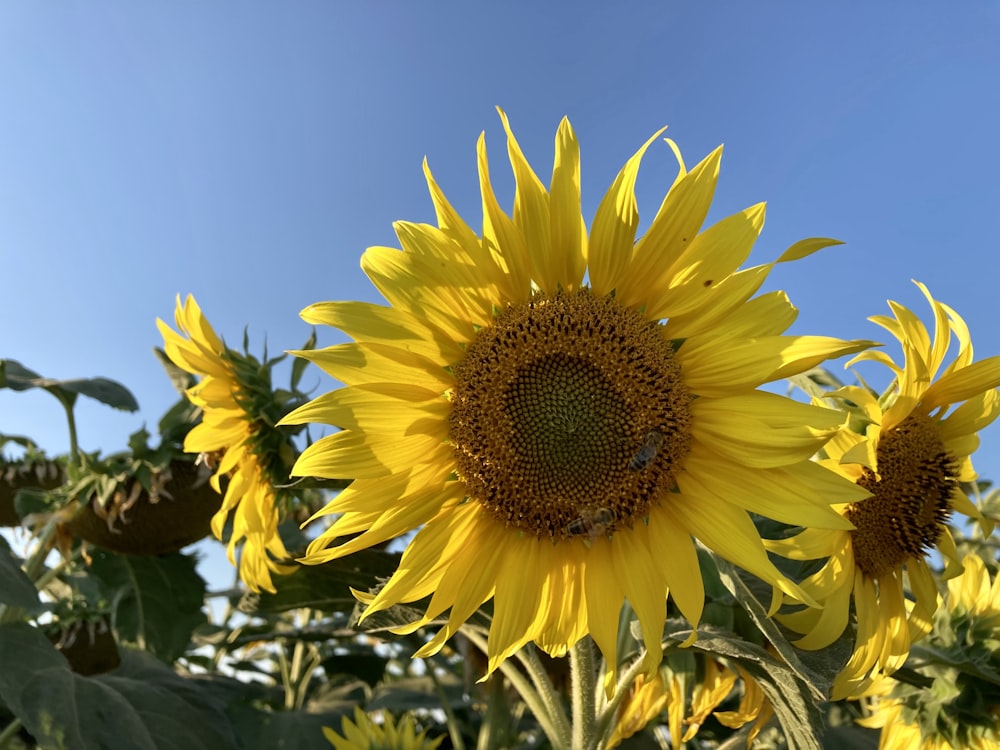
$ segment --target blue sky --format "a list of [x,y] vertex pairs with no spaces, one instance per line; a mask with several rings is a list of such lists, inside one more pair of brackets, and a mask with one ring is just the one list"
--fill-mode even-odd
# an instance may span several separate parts
[[[272,352],[299,346],[310,333],[297,312],[315,300],[379,298],[358,267],[368,245],[395,245],[392,220],[434,221],[420,166],[425,154],[446,194],[475,228],[480,220],[474,142],[486,130],[498,195],[513,198],[496,104],[504,107],[530,160],[542,176],[551,171],[552,141],[560,117],[568,115],[581,141],[585,216],[590,217],[621,164],[662,124],[693,165],[721,142],[727,146],[711,221],[766,199],[769,217],[751,262],[768,261],[802,236],[834,236],[848,244],[775,271],[769,288],[785,288],[802,312],[793,332],[884,339],[866,319],[893,298],[927,313],[911,278],[920,279],[969,321],[979,358],[1000,353],[996,306],[1000,148],[1000,4],[991,3],[680,3],[96,3],[4,3],[0,17],[0,357],[11,357],[50,377],[107,376],[129,385],[143,409],[133,416],[82,403],[77,414],[84,449],[120,450],[143,421],[152,426],[176,397],[150,350],[160,344],[155,318],[172,319],[175,294],[194,293],[217,330],[237,345],[246,325],[257,353],[266,339]],[[31,435],[53,454],[68,448],[61,409],[47,394],[0,392],[0,432]],[[676,169],[670,151],[662,143],[648,153],[638,185],[640,213],[651,218]],[[1000,429],[987,430],[977,463],[982,474],[1000,476]],[[333,384],[314,370],[304,381],[321,392]]]

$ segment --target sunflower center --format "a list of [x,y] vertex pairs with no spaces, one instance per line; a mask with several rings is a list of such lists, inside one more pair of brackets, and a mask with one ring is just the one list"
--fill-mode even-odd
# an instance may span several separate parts
[[879,475],[867,469],[858,483],[873,494],[872,498],[852,505],[845,515],[857,528],[851,532],[856,563],[863,573],[874,579],[902,565],[908,560],[921,557],[939,541],[942,529],[951,512],[950,496],[957,481],[958,464],[947,452],[932,421],[924,415],[913,414],[881,438],[876,457]]
[[586,288],[571,293],[537,294],[527,302],[508,306],[470,342],[464,360],[456,366],[450,427],[458,471],[473,498],[501,523],[529,534],[557,539],[607,535],[644,517],[656,498],[675,487],[675,477],[690,448],[690,393],[684,385],[671,341],[664,338],[658,324],[616,303],[613,298],[595,296]]

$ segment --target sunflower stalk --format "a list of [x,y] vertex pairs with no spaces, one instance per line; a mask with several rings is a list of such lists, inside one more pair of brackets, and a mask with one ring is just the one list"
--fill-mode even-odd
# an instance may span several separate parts
[[436,666],[432,660],[423,660],[426,666],[426,670],[434,685],[435,691],[446,718],[446,722],[451,740],[455,750],[465,750],[465,747],[461,732],[461,728],[443,688],[437,674]]
[[[550,710],[549,701],[542,698],[544,691],[537,689],[510,660],[505,660],[500,664],[499,668],[529,709],[554,748],[570,748],[572,736],[570,725],[565,713],[557,706],[557,710]],[[487,640],[471,627],[463,627],[461,632],[484,653],[488,653]],[[527,663],[519,658],[522,664]],[[531,679],[535,681],[534,674]]]
[[626,667],[617,680],[614,692],[610,698],[606,697],[604,691],[599,685],[595,685],[595,700],[599,701],[601,706],[596,722],[596,736],[602,740],[608,735],[619,707],[626,696],[629,688],[635,681],[644,665],[645,654],[641,653]]
[[14,718],[0,733],[0,748],[3,748],[7,747],[7,743],[16,735],[23,725],[20,719]]
[[584,636],[570,648],[570,657],[572,684],[572,714],[573,748],[587,749],[597,748],[602,735],[597,731],[596,700],[597,678],[593,641],[589,636]]

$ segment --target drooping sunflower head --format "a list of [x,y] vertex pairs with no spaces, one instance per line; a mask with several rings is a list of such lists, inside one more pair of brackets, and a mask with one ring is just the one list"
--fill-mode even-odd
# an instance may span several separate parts
[[185,451],[198,454],[215,470],[211,482],[216,491],[225,493],[224,501],[212,521],[212,531],[222,541],[227,521],[232,517],[232,529],[228,543],[229,560],[236,565],[236,547],[243,542],[239,563],[240,577],[252,589],[274,591],[271,573],[288,573],[295,568],[277,530],[279,520],[277,484],[286,484],[293,450],[287,436],[273,427],[284,412],[271,387],[269,362],[262,364],[250,355],[229,349],[217,335],[191,295],[182,303],[178,296],[175,314],[176,331],[158,318],[157,324],[164,341],[164,350],[173,363],[187,372],[199,376],[200,380],[186,391],[187,398],[202,410],[201,421],[187,435],[184,442]]
[[[589,632],[614,668],[619,611],[628,599],[646,633],[647,667],[658,664],[668,591],[692,623],[700,618],[704,596],[694,537],[796,599],[804,595],[771,564],[749,514],[754,511],[796,525],[850,527],[829,505],[858,499],[868,493],[807,460],[842,423],[842,414],[756,390],[761,385],[871,344],[820,337],[782,335],[796,315],[783,292],[754,297],[774,263],[740,270],[763,225],[762,203],[702,229],[718,176],[720,148],[689,171],[679,157],[680,173],[642,237],[634,188],[639,163],[659,132],[628,160],[599,205],[588,234],[581,212],[579,147],[567,119],[558,126],[551,183],[547,189],[532,170],[501,112],[516,188],[511,216],[500,207],[492,189],[484,136],[478,141],[483,228],[477,233],[459,217],[425,166],[438,226],[400,222],[394,226],[402,249],[368,248],[361,266],[390,305],[328,301],[305,309],[303,319],[340,328],[355,341],[301,354],[347,386],[316,399],[283,419],[286,424],[321,422],[341,429],[305,449],[293,474],[355,479],[321,514],[338,514],[337,521],[315,538],[303,562],[317,564],[419,528],[393,578],[370,600],[369,612],[431,596],[422,625],[450,610],[446,624],[420,654],[438,649],[485,601],[494,599],[489,670],[530,640],[557,656]],[[834,241],[816,239],[795,244],[779,260],[796,260]]]
[[353,723],[346,715],[342,720],[341,734],[328,727],[323,728],[323,734],[336,750],[434,750],[442,743],[443,736],[432,739],[427,738],[427,729],[418,733],[413,718],[408,715],[396,722],[391,715],[383,712],[383,723],[376,723],[359,707],[355,707]]
[[[939,603],[935,577],[927,562],[932,552],[940,553],[946,565],[945,578],[959,574],[963,567],[947,524],[956,511],[978,520],[988,534],[991,526],[961,488],[976,477],[969,457],[978,445],[977,432],[1000,416],[1000,356],[974,362],[966,323],[949,307],[933,299],[924,285],[918,284],[932,308],[936,324],[933,337],[909,309],[890,301],[894,317],[878,316],[871,318],[899,340],[905,356],[901,366],[883,353],[866,352],[851,361],[868,360],[888,366],[896,378],[880,397],[861,387],[845,387],[831,394],[856,413],[851,425],[862,425],[861,430],[843,429],[824,447],[825,464],[870,492],[871,497],[843,506],[841,512],[855,527],[847,532],[811,529],[785,541],[767,543],[770,550],[799,560],[830,556],[828,564],[802,585],[813,597],[826,603],[822,611],[804,611],[785,619],[786,624],[807,635],[798,643],[805,648],[823,648],[840,636],[846,626],[852,596],[858,619],[857,650],[834,686],[835,698],[863,692],[880,673],[890,674],[904,664],[911,642],[926,636]],[[953,337],[958,345],[954,360],[943,368]],[[904,596],[904,584],[913,596]]]

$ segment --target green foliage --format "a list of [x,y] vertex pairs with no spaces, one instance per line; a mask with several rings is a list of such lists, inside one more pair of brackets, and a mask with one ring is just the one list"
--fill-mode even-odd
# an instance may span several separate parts
[[116,409],[131,412],[137,411],[139,407],[134,395],[123,385],[115,381],[102,377],[61,380],[46,378],[12,359],[0,360],[0,388],[8,388],[18,391],[40,388],[48,391],[65,403],[72,404],[78,395],[83,395]]
[[95,550],[91,570],[110,606],[113,625],[121,640],[135,644],[169,664],[179,658],[188,650],[193,631],[207,621],[202,609],[205,593],[205,582],[196,571],[194,558],[180,553],[149,557],[118,555],[102,550]]
[[37,589],[21,569],[19,561],[15,559],[5,539],[0,536],[0,605],[7,605],[25,610],[36,615],[42,608]]
[[112,674],[84,677],[71,671],[68,663],[39,631],[24,624],[0,625],[0,700],[9,707],[44,748],[121,748],[125,742],[131,750],[165,750],[177,748],[220,750],[239,747],[235,734],[225,718],[222,705],[168,668],[141,653],[127,652],[121,666]]

